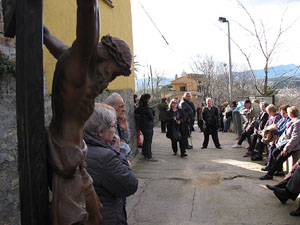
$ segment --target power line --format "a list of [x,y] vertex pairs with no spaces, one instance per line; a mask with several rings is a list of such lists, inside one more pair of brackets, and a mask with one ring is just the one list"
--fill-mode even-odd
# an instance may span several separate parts
[[183,68],[184,67],[184,63],[182,59],[177,55],[175,51],[168,42],[162,33],[157,26],[154,21],[144,7],[141,3],[140,0],[138,0],[139,3],[141,7],[152,23],[161,36],[165,42],[169,47],[171,50],[179,60],[182,64]]
[[141,3],[140,0],[138,0],[139,3],[141,7],[144,11],[145,13],[148,17],[154,26],[160,34],[162,38],[163,38],[166,43],[166,44],[170,46],[168,42],[157,26],[151,17],[145,9]]

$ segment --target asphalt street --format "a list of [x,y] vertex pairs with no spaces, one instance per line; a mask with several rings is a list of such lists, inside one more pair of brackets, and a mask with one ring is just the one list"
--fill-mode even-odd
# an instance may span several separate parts
[[170,140],[160,132],[160,128],[155,128],[152,147],[153,156],[160,160],[156,162],[148,162],[139,154],[132,162],[132,168],[139,180],[139,186],[138,191],[127,199],[128,224],[133,225],[222,225],[253,225],[293,225],[300,224],[300,218],[290,216],[289,212],[297,208],[299,199],[295,201],[289,200],[286,204],[282,204],[271,191],[266,188],[265,184],[275,184],[283,178],[277,177],[270,181],[262,181],[258,178],[265,173],[260,170],[266,161],[252,162],[249,157],[243,157],[247,148],[235,149],[230,147],[237,142],[233,133],[219,133],[220,142],[223,149],[215,149],[211,138],[207,149],[201,149],[204,133],[200,133],[198,128],[192,133],[193,150],[187,150],[188,157],[173,156]]

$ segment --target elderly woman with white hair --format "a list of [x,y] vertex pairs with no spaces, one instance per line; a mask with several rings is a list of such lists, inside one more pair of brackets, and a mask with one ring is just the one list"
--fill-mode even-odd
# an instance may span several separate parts
[[127,224],[127,219],[125,207],[123,205],[122,198],[132,195],[136,192],[138,185],[138,181],[131,169],[126,159],[120,155],[120,138],[115,134],[116,130],[116,113],[114,108],[105,104],[96,104],[94,112],[86,123],[84,129],[84,139],[88,147],[88,151],[86,159],[87,165],[87,170],[93,179],[94,188],[103,206],[102,219],[103,217],[102,225],[121,224]]

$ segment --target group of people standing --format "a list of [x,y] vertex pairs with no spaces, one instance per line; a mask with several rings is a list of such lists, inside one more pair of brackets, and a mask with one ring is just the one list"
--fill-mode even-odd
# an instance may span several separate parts
[[178,144],[179,142],[180,154],[181,157],[187,157],[186,149],[193,149],[192,143],[189,145],[189,138],[191,138],[191,134],[194,129],[194,122],[196,117],[200,129],[204,134],[204,139],[202,149],[207,148],[209,140],[209,135],[211,135],[216,148],[221,149],[218,136],[219,122],[219,112],[217,107],[213,106],[211,97],[206,99],[206,107],[204,103],[198,105],[197,110],[191,100],[192,96],[190,92],[185,92],[181,100],[175,99],[170,100],[168,105],[166,98],[162,98],[162,102],[158,105],[159,115],[159,119],[161,122],[161,132],[166,133],[166,137],[170,139],[173,152],[174,155],[177,155],[178,149]]

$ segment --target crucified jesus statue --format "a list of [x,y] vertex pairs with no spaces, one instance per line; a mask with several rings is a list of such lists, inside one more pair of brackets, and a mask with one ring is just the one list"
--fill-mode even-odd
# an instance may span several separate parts
[[130,48],[123,40],[107,35],[103,37],[99,43],[100,21],[99,12],[97,0],[77,0],[77,17],[76,38],[71,47],[65,45],[59,40],[51,34],[48,28],[44,25],[44,44],[50,52],[57,60],[53,81],[52,92],[52,108],[53,116],[50,124],[47,129],[48,143],[48,161],[51,168],[52,178],[52,182],[51,186],[53,194],[52,203],[52,217],[54,225],[69,225],[73,224],[96,225],[100,224],[102,219],[101,214],[102,206],[99,200],[92,184],[92,179],[86,170],[85,158],[87,151],[87,147],[83,140],[83,128],[85,123],[93,112],[94,108],[94,100],[108,85],[113,80],[120,75],[129,76],[131,72],[132,56]]

